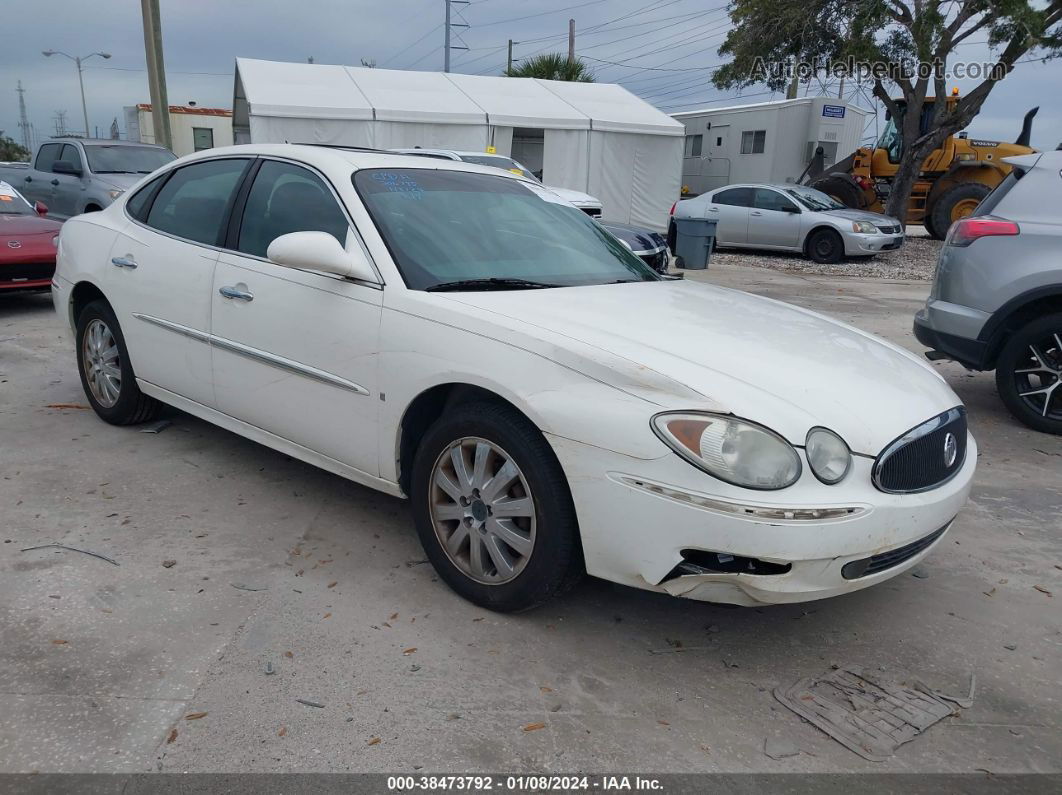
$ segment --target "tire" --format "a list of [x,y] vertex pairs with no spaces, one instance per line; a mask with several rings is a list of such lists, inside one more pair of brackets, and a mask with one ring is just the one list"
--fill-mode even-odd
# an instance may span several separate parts
[[834,264],[841,261],[844,255],[844,244],[840,235],[832,229],[821,228],[812,232],[805,245],[807,256],[817,263],[826,264]]
[[954,221],[971,214],[979,203],[991,192],[990,188],[979,183],[961,183],[946,190],[937,197],[929,210],[930,223],[925,226],[936,239],[943,239]]
[[836,199],[847,207],[864,210],[863,193],[858,187],[842,177],[827,175],[811,182],[810,187],[825,193]]
[[932,239],[943,240],[945,235],[942,235],[933,224],[932,215],[927,213],[923,219],[922,224]]
[[[76,331],[76,356],[83,389],[90,404],[100,418],[113,425],[128,425],[148,421],[157,416],[162,404],[141,392],[137,385],[120,326],[110,306],[105,301],[99,300],[87,305],[78,317]],[[119,374],[116,379],[107,372]],[[103,348],[99,355],[93,351]]]
[[1031,321],[1014,333],[1006,342],[997,360],[995,375],[998,392],[1004,404],[1014,417],[1029,427],[1042,432],[1062,435],[1062,313],[1055,313]]
[[[426,431],[414,457],[411,493],[416,529],[427,556],[442,579],[461,596],[479,606],[501,613],[529,610],[571,589],[584,573],[577,519],[567,481],[554,453],[539,430],[519,412],[503,404],[480,401],[461,405],[441,417]],[[491,479],[511,464],[516,466],[516,477],[506,478],[497,494],[490,494]],[[496,514],[507,501],[511,511],[502,524]],[[464,475],[458,471],[452,451],[459,449]],[[475,466],[482,452],[482,464]],[[445,542],[453,542],[449,552]]]

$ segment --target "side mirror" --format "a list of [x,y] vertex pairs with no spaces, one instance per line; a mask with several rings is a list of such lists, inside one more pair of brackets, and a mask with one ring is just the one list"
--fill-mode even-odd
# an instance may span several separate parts
[[37,215],[41,217],[45,217],[48,212],[48,207],[44,203],[40,201],[36,201],[34,205],[34,209]]
[[319,231],[301,231],[283,235],[270,242],[267,251],[267,258],[279,266],[323,272],[365,281],[378,282],[378,278],[360,248],[348,252],[331,234]]
[[58,160],[53,162],[52,167],[52,173],[72,175],[80,177],[82,174],[82,170],[74,165],[71,161]]
[[791,205],[784,205],[782,208],[784,212],[796,214],[802,213],[801,212],[800,208],[795,205],[789,204]]

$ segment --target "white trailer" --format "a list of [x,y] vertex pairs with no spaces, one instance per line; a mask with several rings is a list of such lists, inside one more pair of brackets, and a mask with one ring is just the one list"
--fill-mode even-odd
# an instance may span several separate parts
[[728,184],[757,182],[770,183],[796,182],[819,145],[823,147],[827,166],[847,156],[861,145],[865,122],[872,112],[841,100],[824,97],[801,98],[719,108],[711,108],[671,114],[686,127],[682,183],[688,195],[696,195]]

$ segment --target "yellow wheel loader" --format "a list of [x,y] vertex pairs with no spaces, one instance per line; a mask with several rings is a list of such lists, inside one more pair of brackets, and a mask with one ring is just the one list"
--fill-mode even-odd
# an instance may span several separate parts
[[[964,132],[951,136],[925,159],[914,184],[907,208],[906,224],[922,224],[933,237],[943,240],[952,222],[971,214],[980,202],[1012,169],[1002,158],[1035,152],[1029,145],[1032,121],[1039,108],[1034,108],[1026,114],[1021,132],[1014,144],[971,138]],[[898,168],[902,145],[900,124],[887,114],[887,124],[875,147],[863,147],[848,157],[828,167],[824,167],[821,146],[800,181],[830,195],[847,206],[882,213]],[[921,115],[923,133],[933,114],[934,97],[927,97]],[[951,105],[958,101],[957,92],[944,100]]]

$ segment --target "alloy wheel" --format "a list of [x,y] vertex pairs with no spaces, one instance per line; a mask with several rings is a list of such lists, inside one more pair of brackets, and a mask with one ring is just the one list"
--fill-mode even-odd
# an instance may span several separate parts
[[1034,412],[1045,418],[1062,419],[1062,346],[1062,334],[1055,332],[1028,346],[1030,352],[1019,364],[1013,373],[1017,395]]
[[117,343],[111,330],[103,320],[95,318],[86,326],[83,338],[81,354],[86,380],[92,396],[103,408],[112,408],[117,402],[121,393],[121,367]]
[[480,584],[496,585],[512,581],[522,572],[530,559],[535,545],[536,515],[532,494],[522,471],[510,455],[499,446],[483,438],[467,437],[456,440],[445,449],[436,461],[432,470],[429,507],[433,527],[441,546],[450,560],[462,573]]

